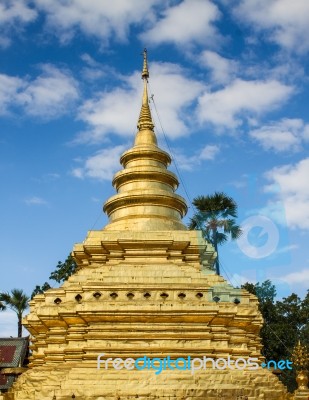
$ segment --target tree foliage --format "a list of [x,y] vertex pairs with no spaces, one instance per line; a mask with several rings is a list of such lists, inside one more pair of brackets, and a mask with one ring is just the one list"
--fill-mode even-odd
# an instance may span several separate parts
[[214,195],[200,196],[194,198],[193,203],[197,210],[191,219],[189,225],[189,229],[196,229],[201,230],[205,239],[212,243],[216,251],[217,255],[215,263],[216,272],[220,276],[220,270],[218,250],[218,245],[221,245],[226,242],[230,238],[233,240],[239,238],[242,232],[240,226],[236,225],[237,211],[237,204],[233,199],[222,192],[215,192]]
[[0,304],[2,304],[2,310],[3,310],[7,307],[11,309],[17,314],[18,320],[18,337],[22,337],[22,316],[24,311],[28,308],[28,304],[29,298],[21,289],[13,289],[12,288],[11,293],[7,292],[4,292],[0,293]]
[[[269,279],[261,284],[245,283],[242,287],[258,297],[259,301],[259,308],[263,317],[264,321],[260,334],[261,336],[263,347],[262,353],[265,357],[267,361],[272,360],[278,361],[286,359],[291,360],[291,356],[293,349],[300,340],[305,346],[309,346],[309,290],[303,301],[294,293],[286,297],[281,300],[275,301],[276,291],[275,287]],[[280,378],[284,384],[288,387],[289,391],[293,392],[297,386],[295,378],[295,368],[291,370],[283,370]]]
[[59,261],[56,267],[55,271],[52,272],[49,278],[50,279],[55,281],[59,283],[61,283],[68,279],[77,269],[77,265],[72,255],[69,255],[65,261],[63,262]]
[[31,295],[31,300],[35,295],[44,293],[46,291],[51,288],[50,284],[47,282],[45,282],[42,286],[36,285],[36,286]]
[[[70,254],[64,262],[58,261],[58,263],[55,270],[51,273],[49,279],[54,281],[58,283],[61,283],[65,281],[73,274],[77,271],[77,265],[74,259],[71,254]],[[37,285],[31,295],[31,300],[35,295],[44,293],[47,290],[51,288],[51,285],[47,282],[45,282],[42,286]]]

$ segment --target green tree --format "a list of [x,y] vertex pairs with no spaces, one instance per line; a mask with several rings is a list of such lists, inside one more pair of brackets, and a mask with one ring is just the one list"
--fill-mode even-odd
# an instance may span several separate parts
[[[69,255],[65,261],[64,262],[58,261],[58,263],[55,270],[51,273],[49,279],[58,282],[56,283],[61,283],[67,280],[70,276],[76,272],[78,267],[72,255]],[[51,285],[47,282],[45,282],[42,286],[36,285],[36,286],[31,295],[31,300],[35,295],[44,293],[47,290],[51,288]]]
[[239,238],[242,233],[240,226],[236,224],[237,212],[237,204],[233,199],[222,192],[217,192],[212,195],[194,197],[193,204],[197,210],[191,219],[189,225],[189,229],[196,229],[201,230],[205,239],[212,243],[216,251],[217,255],[215,262],[216,273],[220,276],[220,266],[219,261],[218,246],[223,244],[230,238],[233,240]]
[[4,311],[6,308],[6,307],[0,300],[0,311]]
[[[275,301],[276,291],[275,286],[268,280],[262,283],[253,284],[248,282],[241,287],[258,297],[259,301],[259,309],[263,317],[264,322],[260,332],[263,347],[262,352],[267,361],[273,360],[277,362],[281,360],[291,359],[291,355],[294,347],[300,339],[303,344],[308,345],[309,337],[309,290],[303,301],[294,293],[279,301]],[[287,387],[291,393],[296,389],[297,385],[295,378],[295,369],[290,370],[286,369],[281,372],[280,379]]]
[[276,289],[269,279],[265,281],[266,282],[254,284],[248,282],[241,286],[242,287],[258,297],[259,303],[259,309],[263,317],[264,322],[260,332],[263,346],[262,353],[267,360],[276,359],[283,353],[282,344],[280,338],[278,338],[279,331],[278,327],[279,319],[275,303]]
[[0,293],[0,301],[4,306],[9,308],[13,310],[17,315],[18,321],[18,337],[22,337],[22,320],[23,312],[28,308],[28,304],[29,298],[21,289],[13,289],[12,288],[11,293],[7,292],[4,292]]
[[276,290],[275,285],[272,284],[270,280],[265,280],[262,284],[258,283],[255,286],[255,288],[256,294],[261,304],[268,302],[274,303],[277,294]]
[[77,269],[77,265],[74,259],[71,254],[70,254],[64,262],[59,261],[56,267],[55,271],[52,272],[49,278],[49,279],[54,280],[59,283],[61,283],[67,280],[71,275],[75,273]]
[[304,325],[301,327],[300,332],[300,341],[309,348],[309,288],[307,292],[307,293],[301,304],[301,310],[300,312],[302,317],[304,321],[306,321]]
[[42,286],[36,285],[36,286],[31,295],[31,298],[32,300],[35,295],[44,293],[46,291],[51,288],[50,284],[47,282],[45,282]]

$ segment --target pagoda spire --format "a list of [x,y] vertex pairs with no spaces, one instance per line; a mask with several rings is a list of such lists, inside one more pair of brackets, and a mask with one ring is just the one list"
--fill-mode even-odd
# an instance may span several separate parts
[[147,80],[149,77],[148,63],[147,56],[147,49],[145,48],[143,52],[143,66],[142,75],[142,79]]
[[115,174],[112,182],[117,192],[105,202],[103,209],[109,217],[109,222],[104,229],[119,231],[158,231],[187,230],[186,226],[182,223],[181,218],[187,213],[187,207],[185,199],[175,193],[179,183],[177,177],[167,168],[171,161],[170,155],[158,147],[157,139],[154,130],[154,126],[149,105],[147,86],[149,75],[147,59],[147,51],[145,48],[143,62],[142,77],[144,85],[141,109],[137,125],[138,130],[136,134],[133,147],[124,152],[120,159],[123,169]]
[[147,50],[145,47],[143,54],[143,63],[142,78],[144,82],[144,87],[142,101],[142,105],[137,125],[137,127],[139,131],[147,129],[149,129],[153,131],[154,127],[154,126],[149,105],[149,102],[147,86],[149,75],[147,56]]

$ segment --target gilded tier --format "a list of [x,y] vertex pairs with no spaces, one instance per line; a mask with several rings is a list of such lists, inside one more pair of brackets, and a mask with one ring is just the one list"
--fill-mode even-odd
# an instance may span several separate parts
[[174,192],[179,184],[177,177],[171,172],[166,169],[171,162],[169,154],[158,147],[150,108],[147,87],[147,80],[149,76],[146,56],[144,62],[142,77],[144,81],[144,89],[141,109],[137,125],[138,131],[135,138],[134,146],[122,155],[120,161],[124,169],[115,174],[113,181],[113,185],[117,191],[117,194],[108,199],[104,205],[103,209],[109,217],[109,223],[104,229],[109,230],[152,231],[187,230],[181,220],[187,212],[187,206],[185,200]]

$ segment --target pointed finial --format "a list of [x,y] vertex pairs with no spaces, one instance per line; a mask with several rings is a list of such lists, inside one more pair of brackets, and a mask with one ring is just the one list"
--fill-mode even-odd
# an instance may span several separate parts
[[145,47],[143,54],[143,63],[142,78],[144,81],[144,86],[142,102],[142,106],[137,126],[139,130],[148,129],[153,130],[154,126],[152,119],[150,110],[149,105],[147,86],[149,75],[147,59],[147,50]]
[[147,58],[147,49],[145,48],[143,52],[143,58],[144,58],[143,62],[142,79],[146,79],[146,81],[149,77],[148,65]]

